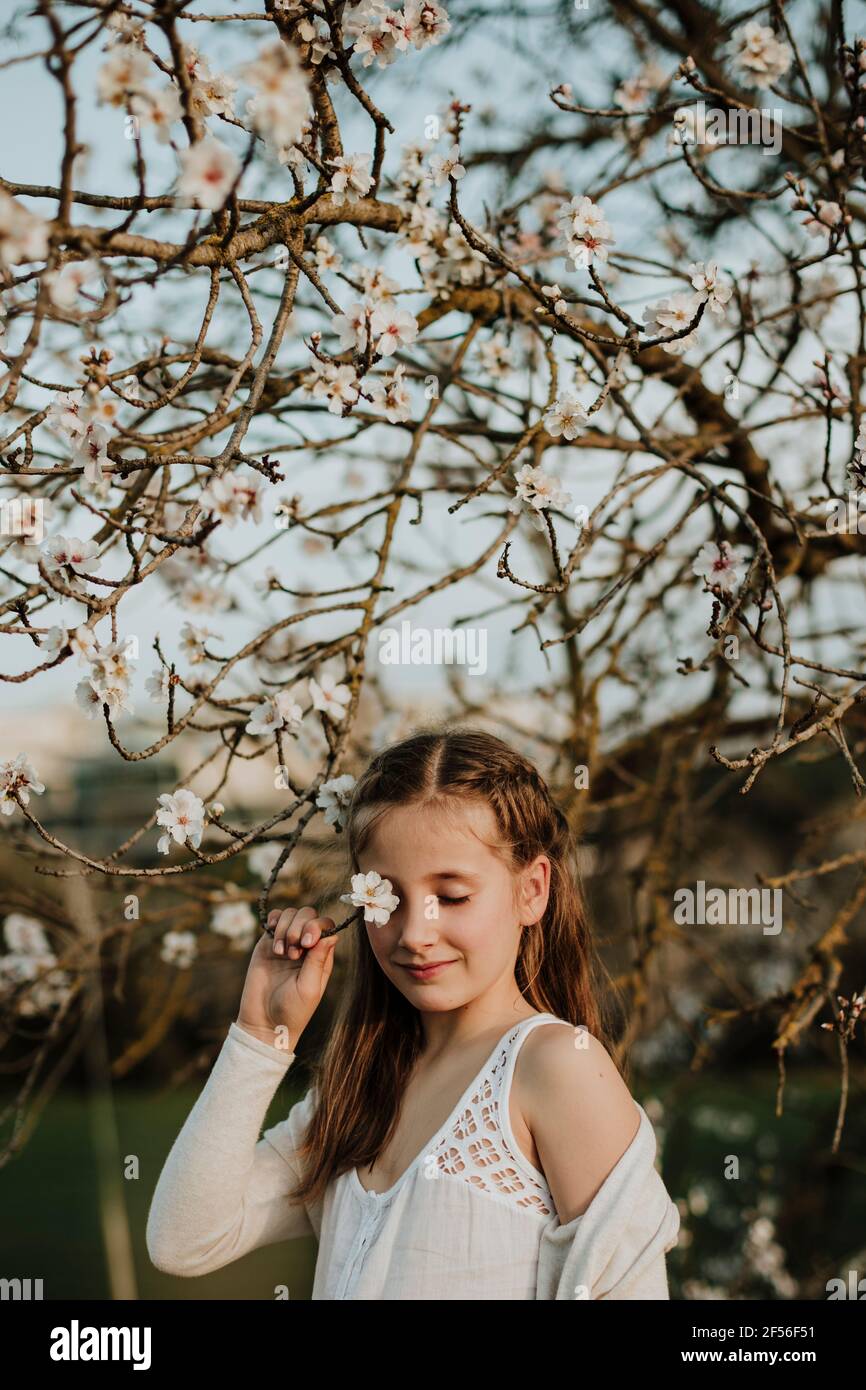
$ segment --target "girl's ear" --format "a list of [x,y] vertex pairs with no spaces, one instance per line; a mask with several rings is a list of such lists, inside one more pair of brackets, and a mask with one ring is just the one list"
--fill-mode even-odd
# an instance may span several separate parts
[[525,867],[522,874],[522,890],[520,904],[521,925],[531,926],[538,922],[546,909],[549,898],[550,888],[551,862],[547,855],[542,853],[530,864]]

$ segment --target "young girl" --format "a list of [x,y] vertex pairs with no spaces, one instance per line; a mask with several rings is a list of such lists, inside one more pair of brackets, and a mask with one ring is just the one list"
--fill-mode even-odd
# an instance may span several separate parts
[[[647,1113],[634,1100],[607,1049],[593,975],[597,965],[576,881],[569,826],[535,767],[496,736],[472,728],[418,733],[376,755],[353,789],[345,833],[354,871],[387,878],[399,903],[382,926],[367,921],[324,939],[320,933],[334,923],[308,907],[274,913],[252,954],[241,1003],[207,1083],[171,1149],[154,1194],[146,1231],[149,1256],[158,1268],[183,1277],[206,1274],[265,1244],[313,1235],[318,1241],[313,1300],[435,1299],[439,1300],[668,1299],[665,1253],[676,1243],[680,1217],[655,1166],[656,1139]],[[266,1110],[328,985],[338,944],[355,932],[342,1007],[307,1095],[260,1138]]]

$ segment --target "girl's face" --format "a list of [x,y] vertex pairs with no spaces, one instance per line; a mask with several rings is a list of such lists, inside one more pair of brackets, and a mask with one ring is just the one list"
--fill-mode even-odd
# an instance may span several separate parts
[[[371,948],[384,973],[410,1002],[421,1010],[448,1011],[500,988],[512,998],[515,966],[522,926],[539,920],[548,901],[550,860],[542,854],[515,879],[503,860],[483,842],[498,839],[496,820],[490,807],[482,801],[460,804],[459,817],[421,806],[395,807],[377,823],[358,862],[362,873],[374,869],[390,881],[400,902],[385,925],[365,924]],[[414,973],[408,966],[438,966],[429,974]]]

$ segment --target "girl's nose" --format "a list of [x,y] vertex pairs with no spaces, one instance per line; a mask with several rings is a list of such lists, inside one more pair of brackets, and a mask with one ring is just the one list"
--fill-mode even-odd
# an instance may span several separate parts
[[414,899],[404,898],[391,918],[397,929],[402,940],[421,941],[428,941],[436,937],[438,930],[438,900],[422,895]]

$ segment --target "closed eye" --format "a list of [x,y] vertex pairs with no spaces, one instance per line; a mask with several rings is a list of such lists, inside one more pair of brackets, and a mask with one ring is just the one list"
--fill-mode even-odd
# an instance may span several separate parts
[[442,895],[437,895],[440,902],[443,902],[449,905],[458,905],[466,903],[470,900],[470,896],[468,895],[461,897],[446,897]]

